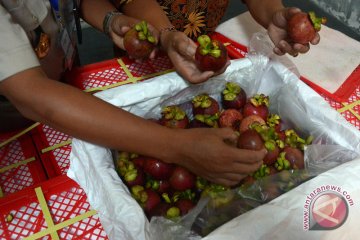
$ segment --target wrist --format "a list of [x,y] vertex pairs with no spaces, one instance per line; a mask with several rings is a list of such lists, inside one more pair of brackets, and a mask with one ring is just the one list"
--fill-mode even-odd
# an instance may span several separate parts
[[118,15],[123,15],[122,13],[116,10],[112,11],[111,11],[106,14],[103,21],[103,32],[109,37],[110,37],[111,27],[112,21],[113,21],[115,16]]
[[174,26],[170,26],[170,27],[161,28],[159,31],[159,35],[160,45],[163,50],[166,50],[168,46],[167,47],[166,40],[167,36],[173,32],[177,32],[176,28]]
[[187,136],[187,132],[189,132],[185,129],[169,129],[171,138],[166,143],[166,147],[164,147],[164,151],[162,153],[162,159],[166,162],[168,163],[182,165],[185,155],[187,144],[185,142],[189,140]]

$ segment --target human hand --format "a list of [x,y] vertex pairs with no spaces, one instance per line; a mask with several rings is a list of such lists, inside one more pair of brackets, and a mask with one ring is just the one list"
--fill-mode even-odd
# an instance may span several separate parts
[[[287,21],[295,14],[302,11],[297,8],[285,8],[274,13],[271,24],[268,25],[268,33],[271,39],[275,45],[274,53],[278,55],[283,55],[287,53],[295,57],[300,53],[304,53],[308,52],[310,48],[310,44],[305,44],[293,43],[291,42],[287,32]],[[313,46],[314,45],[318,44],[320,40],[320,36],[317,32],[315,36],[310,42]]]
[[174,145],[177,150],[170,153],[166,162],[172,162],[184,166],[195,174],[215,183],[225,186],[232,186],[238,184],[243,178],[257,170],[262,165],[262,160],[266,154],[266,150],[254,151],[242,149],[238,149],[236,145],[238,137],[232,129],[228,128],[211,129],[195,128],[194,129],[178,130],[174,134]]
[[166,31],[161,33],[160,42],[162,47],[167,53],[174,66],[176,71],[186,80],[192,83],[199,83],[203,82],[207,80],[212,76],[220,74],[224,72],[229,64],[230,64],[229,59],[225,66],[217,72],[209,71],[201,72],[196,65],[195,60],[195,54],[197,46],[191,39],[187,37],[185,33],[178,31]]
[[[127,32],[138,23],[141,21],[137,19],[123,15],[117,15],[115,16],[114,16],[110,24],[110,29],[109,34],[111,38],[115,45],[124,50],[126,50],[124,44],[124,37]],[[147,27],[150,32],[155,39],[155,43],[158,43],[159,34],[158,32],[151,24],[147,23]],[[154,58],[156,54],[156,47],[151,53],[149,57],[150,58]],[[138,61],[142,61],[144,59],[138,59],[134,56],[131,56],[129,53],[129,57]]]

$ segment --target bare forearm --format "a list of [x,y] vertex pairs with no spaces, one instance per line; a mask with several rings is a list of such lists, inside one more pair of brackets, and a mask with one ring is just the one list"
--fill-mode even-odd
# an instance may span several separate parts
[[275,12],[279,10],[284,8],[284,5],[283,5],[281,0],[247,0],[243,1],[245,2],[249,10],[249,11],[255,20],[265,28],[267,28],[269,24],[272,20],[272,18]]
[[106,14],[111,11],[115,11],[116,9],[114,5],[110,2],[106,0],[82,0],[81,9],[82,18],[88,23],[97,29],[101,31],[103,30],[103,21],[105,17]]
[[[39,77],[40,69],[32,69],[21,73],[16,78],[5,80],[2,84],[1,92],[14,103],[17,108],[25,115],[33,120],[42,122],[74,137],[111,148],[132,152],[136,152],[165,159],[167,159],[165,151],[161,152],[159,149],[169,150],[171,130],[131,114],[107,103],[97,98],[72,87],[58,82],[47,79],[44,75]],[[20,88],[13,86],[23,86]]]
[[159,30],[165,28],[170,27],[171,23],[165,13],[157,2],[156,0],[134,0],[122,7],[122,11],[127,15],[141,20],[145,20],[151,24],[156,28]]

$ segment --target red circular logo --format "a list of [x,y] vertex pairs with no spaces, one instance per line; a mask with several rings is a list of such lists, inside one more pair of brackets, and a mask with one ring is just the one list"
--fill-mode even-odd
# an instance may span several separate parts
[[312,209],[313,220],[317,222],[321,227],[326,228],[335,228],[341,226],[347,218],[348,212],[347,204],[345,200],[341,195],[334,193],[324,193],[315,199],[312,205]]

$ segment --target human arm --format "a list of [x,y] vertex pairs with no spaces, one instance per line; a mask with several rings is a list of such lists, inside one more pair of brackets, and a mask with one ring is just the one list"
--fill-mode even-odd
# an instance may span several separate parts
[[[296,56],[300,53],[304,53],[308,52],[310,48],[310,44],[305,44],[291,43],[288,36],[286,28],[287,28],[287,20],[296,13],[300,12],[301,10],[297,8],[287,8],[283,5],[281,0],[244,0],[251,14],[256,21],[261,25],[268,30],[268,34],[275,45],[274,52],[279,55],[283,55],[287,53],[291,55]],[[310,43],[314,45],[320,41],[320,37],[318,33],[316,33],[316,36],[312,39]]]
[[[81,9],[81,15],[84,20],[92,26],[100,31],[104,32],[104,28],[103,23],[106,15],[111,12],[117,12],[116,7],[109,1],[105,0],[82,0]],[[141,19],[134,18],[118,12],[119,13],[114,14],[109,21],[109,36],[115,45],[121,49],[125,50],[123,42],[124,37],[126,32],[137,23],[141,21]],[[158,36],[158,33],[153,26],[149,25],[148,26],[149,29],[157,40]],[[154,58],[156,53],[155,49],[150,55],[150,58]]]
[[233,185],[239,182],[245,175],[253,172],[258,168],[265,153],[238,149],[225,143],[225,141],[236,141],[237,135],[230,129],[199,129],[173,130],[136,116],[109,104],[89,94],[70,86],[47,78],[40,68],[36,67],[18,73],[0,82],[0,92],[12,102],[24,116],[35,121],[39,121],[74,137],[100,145],[129,152],[133,152],[158,158],[164,161],[178,164],[187,167],[196,174],[216,183],[227,185]]
[[[219,74],[225,71],[230,62],[220,70],[216,72],[209,71],[203,72],[199,70],[195,63],[195,59],[194,58],[197,45],[181,31],[169,31],[172,27],[172,25],[165,13],[155,0],[134,0],[124,5],[121,10],[127,15],[135,18],[144,19],[157,29],[160,31],[160,44],[162,48],[168,55],[174,66],[176,71],[185,79],[192,83],[198,83],[206,81],[212,76]],[[141,9],[147,9],[145,11]]]
[[236,183],[245,174],[253,172],[261,162],[264,153],[239,150],[224,143],[228,139],[236,140],[236,135],[229,129],[197,129],[178,131],[163,127],[152,122],[138,117],[71,86],[48,78],[41,68],[27,36],[21,26],[16,24],[4,8],[0,4],[0,16],[1,22],[0,27],[4,41],[9,43],[0,45],[0,59],[8,59],[0,67],[0,94],[6,97],[20,112],[24,116],[35,121],[41,122],[60,131],[77,138],[113,149],[133,152],[158,158],[166,162],[176,163],[187,167],[198,175],[218,183],[228,185]]

